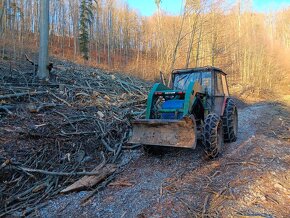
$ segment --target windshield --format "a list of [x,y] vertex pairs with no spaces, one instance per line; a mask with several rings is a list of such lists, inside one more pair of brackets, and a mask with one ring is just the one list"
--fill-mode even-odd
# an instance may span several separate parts
[[210,94],[211,92],[211,72],[196,72],[198,73],[180,74],[175,74],[174,79],[173,88],[177,90],[187,91],[188,85],[192,82],[198,81],[202,86],[205,89],[205,87]]

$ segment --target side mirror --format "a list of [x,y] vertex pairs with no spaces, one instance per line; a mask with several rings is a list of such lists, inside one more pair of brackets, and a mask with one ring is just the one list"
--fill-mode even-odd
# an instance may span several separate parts
[[167,85],[166,84],[165,78],[163,72],[160,71],[160,80],[163,85]]
[[205,95],[208,96],[209,96],[208,88],[207,85],[204,89]]

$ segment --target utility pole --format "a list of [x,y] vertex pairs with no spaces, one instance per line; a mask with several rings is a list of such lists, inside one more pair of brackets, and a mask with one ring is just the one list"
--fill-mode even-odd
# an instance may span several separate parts
[[49,28],[49,0],[41,0],[40,3],[40,20],[39,24],[40,32],[40,38],[39,57],[39,63],[38,73],[37,75],[39,79],[44,80],[49,78],[48,61],[48,48]]

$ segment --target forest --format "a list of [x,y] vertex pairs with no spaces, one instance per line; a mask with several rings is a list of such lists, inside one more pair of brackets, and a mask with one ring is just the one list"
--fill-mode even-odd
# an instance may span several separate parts
[[[209,0],[191,0],[185,1],[178,16],[173,16],[162,10],[160,1],[155,1],[157,10],[152,16],[147,17],[141,16],[139,12],[129,7],[127,1],[115,0],[50,0],[50,27],[49,38],[50,54],[60,58],[76,61],[80,63],[114,71],[126,72],[147,79],[158,79],[160,70],[168,76],[173,69],[212,65],[219,67],[229,74],[230,84],[238,84],[247,89],[254,89],[258,94],[263,90],[274,90],[278,87],[287,86],[289,80],[290,58],[289,54],[290,44],[290,9],[286,8],[282,10],[265,13],[259,13],[254,11],[250,0],[245,1]],[[37,51],[38,47],[39,27],[39,0],[0,0],[0,9],[1,57],[5,58],[5,50],[12,50],[13,54],[11,58],[15,59],[28,51]]]

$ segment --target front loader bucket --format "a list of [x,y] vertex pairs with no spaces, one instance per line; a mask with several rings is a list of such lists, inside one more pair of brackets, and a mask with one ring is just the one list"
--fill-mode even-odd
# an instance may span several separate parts
[[130,138],[129,143],[134,144],[154,145],[161,146],[192,148],[194,149],[196,146],[196,138],[197,140],[196,131],[196,126],[195,121],[188,117],[184,117],[183,119],[179,120],[152,119],[148,119],[136,120],[132,122],[133,130],[131,140]]

